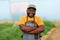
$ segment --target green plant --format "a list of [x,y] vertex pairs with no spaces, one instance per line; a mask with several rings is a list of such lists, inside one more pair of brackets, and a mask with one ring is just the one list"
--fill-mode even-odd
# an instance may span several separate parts
[[[2,23],[4,24],[0,24],[0,40],[22,40],[21,35],[22,35],[22,31],[20,29],[18,25],[14,26],[13,27],[13,23]],[[47,34],[47,32],[51,30],[55,25],[50,21],[45,21],[47,20],[44,21],[45,31],[41,33],[42,36]]]
[[47,34],[47,32],[51,30],[51,29],[55,27],[55,26],[51,21],[45,20],[44,21],[44,29],[45,27],[44,33],[43,31],[40,35],[42,36]]

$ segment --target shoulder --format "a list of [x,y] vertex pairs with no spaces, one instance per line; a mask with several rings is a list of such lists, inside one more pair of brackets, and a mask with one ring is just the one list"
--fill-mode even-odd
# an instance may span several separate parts
[[41,19],[41,17],[39,16],[35,16],[36,19]]
[[26,16],[22,16],[18,19],[21,20],[25,20],[26,18]]

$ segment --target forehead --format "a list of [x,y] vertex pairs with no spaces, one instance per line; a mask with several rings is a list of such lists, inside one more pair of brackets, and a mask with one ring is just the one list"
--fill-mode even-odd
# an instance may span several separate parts
[[29,9],[27,10],[35,10],[31,8]]
[[26,9],[30,10],[36,10],[36,8],[30,7]]
[[31,8],[26,10],[29,11],[35,11],[33,12],[37,11]]

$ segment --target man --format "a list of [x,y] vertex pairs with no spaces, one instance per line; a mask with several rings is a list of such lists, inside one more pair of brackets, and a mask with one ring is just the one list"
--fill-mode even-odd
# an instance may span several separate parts
[[27,11],[27,16],[24,16],[20,18],[19,22],[19,26],[20,28],[23,32],[23,40],[40,40],[39,34],[44,31],[44,26],[43,21],[40,17],[36,16],[35,17],[36,12],[36,8],[35,5],[29,5],[26,11]]

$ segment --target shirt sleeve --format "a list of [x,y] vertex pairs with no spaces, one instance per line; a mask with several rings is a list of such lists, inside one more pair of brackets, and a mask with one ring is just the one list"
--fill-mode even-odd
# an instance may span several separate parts
[[25,24],[25,18],[23,17],[21,17],[18,22],[18,25],[23,24]]
[[38,17],[38,26],[43,25],[44,25],[42,18]]

